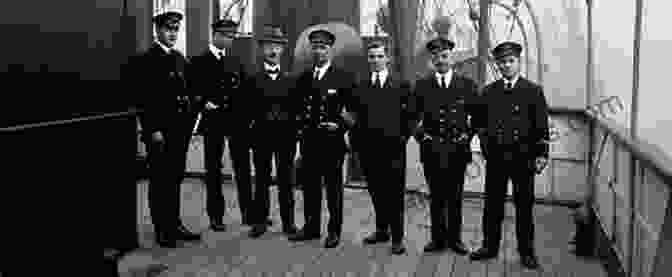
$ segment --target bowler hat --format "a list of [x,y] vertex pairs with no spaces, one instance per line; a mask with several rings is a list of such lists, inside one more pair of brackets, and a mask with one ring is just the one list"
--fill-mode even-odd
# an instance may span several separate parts
[[492,55],[497,59],[507,56],[511,55],[519,57],[522,51],[522,46],[518,43],[510,41],[506,41],[499,44],[492,50]]
[[334,34],[324,29],[319,29],[311,32],[308,36],[310,43],[319,44],[317,43],[326,44],[332,46],[334,43],[336,39]]
[[214,32],[227,33],[237,33],[238,27],[240,25],[236,22],[229,19],[220,19],[215,22],[211,25],[212,29]]
[[426,45],[426,49],[431,53],[437,53],[446,50],[451,50],[455,47],[455,43],[452,41],[448,39],[441,37],[437,37],[437,38],[430,40]]
[[288,40],[283,33],[280,26],[276,25],[268,24],[270,25],[265,25],[263,28],[263,32],[261,38],[260,37],[258,41],[261,43],[264,42],[272,42],[284,44],[288,43]]

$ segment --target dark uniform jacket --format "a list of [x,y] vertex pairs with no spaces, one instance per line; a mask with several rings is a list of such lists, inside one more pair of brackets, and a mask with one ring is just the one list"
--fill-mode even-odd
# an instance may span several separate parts
[[182,123],[193,115],[194,108],[190,93],[187,87],[185,71],[189,61],[178,51],[173,50],[168,54],[158,43],[154,43],[146,52],[133,58],[131,62],[132,66],[134,83],[142,95],[140,106],[144,111],[140,117],[141,126],[145,137],[156,131],[165,132]]
[[[448,151],[470,151],[470,140],[476,132],[475,125],[470,123],[470,118],[476,118],[479,111],[479,105],[477,91],[477,85],[472,80],[454,73],[447,88],[441,89],[433,73],[417,81],[414,94],[414,103],[415,119],[420,125],[414,132],[415,139],[422,145],[428,143],[445,145]],[[424,140],[425,135],[432,138],[428,141]],[[421,159],[426,155],[421,150]],[[420,149],[427,149],[425,146]]]
[[275,80],[274,80],[262,69],[247,80],[245,87],[246,93],[250,94],[254,103],[247,107],[251,112],[251,117],[255,131],[265,132],[257,135],[264,135],[267,139],[277,134],[285,136],[288,135],[295,137],[297,132],[298,126],[297,116],[299,115],[299,110],[296,105],[294,95],[295,91],[293,90],[295,82],[294,78],[285,72],[279,72]]
[[[411,89],[409,83],[401,79],[398,74],[390,72],[384,84],[382,89],[373,87],[370,78],[362,79],[353,94],[353,104],[351,109],[354,114],[356,123],[352,132],[353,136],[359,136],[362,138],[369,136],[400,137],[398,138],[405,139],[409,137],[413,128],[409,106],[409,101],[411,101]],[[365,76],[372,76],[370,73]]]
[[[296,83],[295,92],[297,98],[296,102],[300,105],[300,111],[299,118],[301,122],[301,133],[303,138],[316,136],[321,137],[330,137],[339,141],[338,143],[345,149],[344,133],[354,124],[349,117],[344,117],[342,113],[343,109],[350,106],[352,102],[352,92],[356,85],[355,75],[336,67],[332,64],[326,71],[320,81],[313,81],[313,69],[306,70],[298,76]],[[338,130],[334,131],[329,131],[324,128],[319,128],[320,122],[334,122],[338,124]],[[330,144],[325,141],[325,146]]]
[[520,76],[512,90],[506,91],[504,87],[504,80],[498,80],[485,87],[482,98],[482,104],[481,123],[485,129],[479,137],[485,154],[496,151],[509,151],[514,153],[529,154],[530,158],[541,157],[548,157],[548,146],[547,141],[549,137],[548,128],[548,111],[547,104],[542,87]]
[[251,122],[251,115],[248,108],[251,98],[242,85],[248,77],[238,56],[229,55],[225,56],[221,61],[208,49],[201,54],[192,58],[190,68],[190,86],[196,95],[202,96],[201,106],[203,107],[208,100],[219,106],[218,109],[203,112],[201,125],[206,132],[212,128],[220,128],[227,134],[236,133],[249,127]]

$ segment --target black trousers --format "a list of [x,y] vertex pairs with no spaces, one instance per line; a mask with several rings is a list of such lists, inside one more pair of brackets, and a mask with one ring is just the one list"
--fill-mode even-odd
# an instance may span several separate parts
[[156,232],[168,235],[178,230],[177,228],[182,224],[180,218],[180,209],[181,185],[184,175],[186,164],[186,156],[188,151],[191,135],[192,117],[185,114],[173,123],[169,129],[162,131],[164,139],[164,143],[157,143],[151,142],[150,138],[151,134],[147,134],[145,140],[147,144],[149,168],[150,172],[149,180],[148,197],[151,217]]
[[534,248],[534,227],[533,220],[534,190],[534,180],[533,161],[527,153],[511,153],[497,152],[490,150],[488,154],[486,166],[485,197],[485,206],[484,215],[482,219],[484,240],[484,246],[495,251],[499,250],[502,233],[501,226],[504,217],[506,192],[509,179],[512,181],[515,210],[516,237],[518,244],[518,250],[520,254],[533,254]]
[[456,242],[461,241],[462,219],[462,205],[464,186],[465,173],[466,167],[471,157],[468,148],[452,144],[439,142],[436,139],[432,141],[422,143],[421,148],[421,152],[425,177],[429,187],[430,197],[431,237],[432,241],[441,242]]
[[393,242],[402,242],[404,235],[404,207],[406,160],[406,141],[396,137],[374,136],[362,136],[357,139],[362,139],[361,144],[358,149],[363,170],[365,173],[367,184],[367,188],[370,194],[375,214],[376,230],[383,232],[390,233]]
[[211,220],[217,221],[221,221],[225,213],[225,200],[222,189],[222,159],[227,140],[229,145],[230,158],[232,162],[239,206],[242,218],[244,222],[249,222],[252,216],[250,211],[252,203],[251,172],[251,164],[250,153],[253,144],[250,140],[249,134],[246,130],[233,133],[229,135],[225,134],[223,129],[227,126],[218,126],[215,128],[208,128],[204,136],[204,149],[206,176],[207,201],[206,210]]
[[293,186],[291,178],[294,164],[294,157],[296,153],[296,136],[294,132],[278,133],[278,129],[271,129],[272,125],[267,128],[259,129],[254,133],[263,134],[275,134],[272,136],[259,136],[254,148],[255,182],[255,186],[254,197],[252,207],[252,222],[256,224],[264,224],[269,215],[270,204],[269,193],[269,187],[273,181],[271,175],[273,158],[275,158],[276,170],[276,178],[278,189],[280,212],[283,228],[286,230],[294,225],[294,199]]
[[326,187],[327,200],[329,215],[328,230],[329,234],[340,235],[342,230],[343,214],[343,183],[342,168],[344,160],[345,150],[345,143],[342,135],[308,134],[302,140],[300,151],[302,155],[301,183],[302,182],[304,197],[304,210],[305,224],[303,230],[309,233],[320,233],[321,229],[322,192],[323,182]]

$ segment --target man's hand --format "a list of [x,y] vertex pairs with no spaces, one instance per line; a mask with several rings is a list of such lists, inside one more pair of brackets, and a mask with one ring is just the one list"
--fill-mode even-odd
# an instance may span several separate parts
[[320,123],[320,127],[325,128],[329,131],[334,131],[338,129],[338,124],[333,122],[322,122],[324,123]]
[[151,141],[154,143],[162,143],[164,142],[164,138],[161,132],[160,131],[156,131],[151,134]]
[[535,173],[537,174],[541,174],[546,167],[548,163],[548,159],[544,157],[537,157],[535,160],[535,166],[534,164]]
[[215,104],[210,101],[208,101],[205,106],[206,110],[213,110],[218,108],[219,106]]

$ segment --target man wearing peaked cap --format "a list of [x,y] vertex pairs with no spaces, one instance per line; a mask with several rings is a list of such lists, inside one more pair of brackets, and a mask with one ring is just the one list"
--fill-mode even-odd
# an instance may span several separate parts
[[414,137],[420,145],[420,157],[429,188],[431,201],[430,211],[431,217],[431,240],[424,248],[424,252],[437,252],[448,248],[460,255],[466,255],[468,251],[461,238],[462,220],[462,200],[464,181],[464,175],[467,165],[471,160],[470,142],[475,132],[475,127],[468,119],[475,116],[477,112],[477,87],[474,81],[453,71],[452,51],[455,45],[451,40],[439,37],[428,42],[425,46],[431,54],[431,61],[434,66],[434,71],[416,82],[413,102],[416,122]]
[[[264,25],[261,37],[257,39],[263,51],[263,62],[258,70],[250,80],[247,91],[253,96],[254,104],[248,107],[253,110],[253,129],[251,138],[254,142],[255,188],[252,210],[253,227],[249,232],[250,237],[257,238],[266,232],[270,206],[269,189],[272,182],[272,163],[275,156],[276,168],[276,182],[278,189],[278,199],[282,224],[282,231],[287,235],[293,235],[297,232],[294,222],[294,196],[291,178],[297,140],[296,116],[295,105],[292,100],[292,93],[293,81],[282,69],[281,58],[287,39],[278,25]],[[272,140],[267,139],[269,135],[274,136]]]
[[206,175],[207,205],[206,209],[210,220],[210,228],[217,232],[226,230],[223,219],[225,212],[225,200],[222,190],[223,177],[221,172],[222,158],[226,144],[228,142],[237,189],[239,207],[244,225],[250,224],[252,199],[251,182],[251,162],[249,157],[252,145],[248,141],[251,119],[251,115],[248,111],[249,96],[241,89],[244,81],[248,78],[241,60],[238,56],[230,54],[233,41],[237,35],[238,23],[228,19],[220,19],[212,24],[212,41],[204,51],[191,59],[190,71],[192,72],[190,82],[192,88],[199,93],[202,98],[202,122],[204,141],[204,156]]
[[480,124],[483,128],[479,136],[482,151],[487,161],[486,166],[487,175],[485,183],[485,191],[486,197],[484,215],[482,219],[484,240],[481,248],[471,255],[471,260],[483,260],[497,257],[501,239],[501,226],[504,215],[504,206],[508,180],[512,180],[516,217],[516,239],[522,265],[528,268],[539,268],[534,249],[534,225],[533,221],[534,191],[534,176],[541,173],[547,163],[548,155],[548,108],[542,87],[520,75],[520,56],[523,48],[516,42],[507,41],[496,46],[492,51],[498,68],[503,78],[487,85],[484,89],[481,104]]
[[[173,48],[178,37],[178,33],[183,15],[178,11],[170,10],[159,13],[153,17],[157,39],[148,50],[131,61],[133,73],[132,83],[146,93],[142,100],[142,107],[144,111],[140,116],[143,138],[148,150],[149,174],[149,202],[152,220],[155,230],[157,242],[162,247],[177,247],[177,240],[199,240],[201,235],[192,233],[185,228],[180,219],[180,185],[182,181],[193,123],[195,119],[194,100],[188,91],[187,84],[188,71],[186,68],[188,63],[183,54]],[[167,93],[153,93],[158,91]]]
[[313,60],[313,66],[300,74],[295,83],[296,101],[300,110],[299,118],[301,119],[300,134],[300,151],[302,156],[301,181],[304,188],[305,207],[304,212],[305,223],[301,231],[288,239],[295,241],[318,239],[321,235],[322,185],[323,178],[326,190],[329,214],[328,233],[324,243],[325,248],[335,248],[340,242],[343,219],[343,184],[342,167],[347,149],[344,134],[355,124],[351,113],[352,95],[356,82],[354,74],[332,65],[332,54],[335,37],[331,32],[322,29],[313,31],[309,34],[310,48]]

